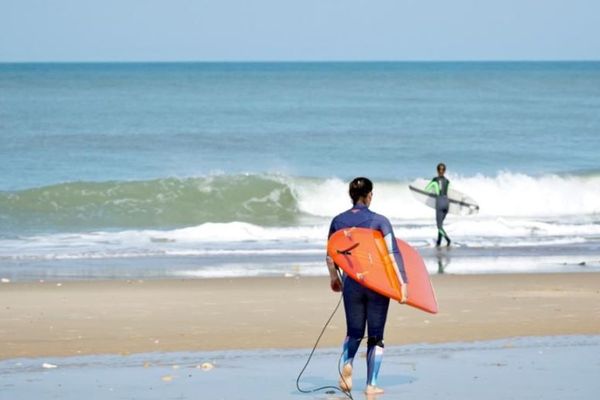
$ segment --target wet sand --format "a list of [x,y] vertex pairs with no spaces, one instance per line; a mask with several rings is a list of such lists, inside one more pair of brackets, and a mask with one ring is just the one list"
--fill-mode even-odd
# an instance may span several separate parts
[[[309,351],[305,350],[260,350],[168,353],[145,353],[127,356],[112,355],[57,358],[16,359],[0,361],[0,398],[30,400],[48,398],[68,400],[90,399],[179,399],[183,400],[210,399],[244,400],[249,399],[303,399],[340,400],[348,398],[336,392],[329,394],[323,391],[301,395],[296,389],[296,379]],[[365,387],[366,371],[363,347],[355,364],[353,399],[371,400],[413,398],[423,400],[447,399],[526,400],[571,400],[594,399],[600,390],[600,383],[597,378],[600,373],[600,336],[552,336],[479,342],[397,346],[386,347],[379,383],[386,391],[385,395],[366,397],[362,393]],[[339,348],[318,350],[300,382],[300,388],[309,390],[326,385],[335,385],[338,379],[336,364],[339,357]],[[54,364],[57,368],[43,368],[43,362]],[[202,368],[203,363],[210,363],[212,368]]]
[[[0,283],[0,359],[20,357],[65,356],[96,354],[127,354],[160,351],[204,351],[226,349],[310,348],[340,296],[328,290],[328,279],[323,277],[304,278],[247,278],[191,280],[103,281],[27,283]],[[422,342],[432,343],[483,340],[521,336],[546,336],[572,334],[600,334],[600,273],[572,273],[568,274],[438,275],[432,277],[440,306],[440,314],[432,315],[397,304],[391,305],[386,334],[386,345],[393,346]],[[345,334],[343,312],[341,308],[321,342],[323,347],[335,347],[341,343]]]

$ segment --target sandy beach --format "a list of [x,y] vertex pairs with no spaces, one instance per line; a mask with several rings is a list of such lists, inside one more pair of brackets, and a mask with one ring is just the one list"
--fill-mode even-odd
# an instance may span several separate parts
[[[329,290],[327,277],[304,278],[263,278],[187,280],[109,281],[6,283],[0,285],[0,359],[47,356],[74,356],[94,354],[129,354],[159,351],[206,351],[224,349],[309,348],[340,297]],[[433,343],[471,341],[523,336],[544,336],[574,334],[600,334],[600,274],[590,273],[566,274],[472,275],[438,275],[433,277],[441,312],[434,316],[399,304],[391,305],[386,334],[386,344],[393,346],[415,343]],[[339,309],[322,341],[322,347],[334,347],[340,344],[345,334],[343,310]]]

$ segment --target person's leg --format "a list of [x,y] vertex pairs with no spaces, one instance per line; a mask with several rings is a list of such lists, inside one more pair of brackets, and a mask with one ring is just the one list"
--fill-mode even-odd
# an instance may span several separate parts
[[445,233],[443,229],[443,221],[445,217],[445,216],[442,209],[438,206],[436,206],[436,224],[438,232],[436,244],[437,248],[441,245],[441,241],[443,236]]
[[442,211],[440,210],[435,210],[435,220],[438,230],[438,237],[435,243],[436,247],[440,247],[442,243],[443,231],[444,233],[443,223],[444,219],[442,215]]
[[442,237],[446,240],[448,247],[450,244],[450,239],[447,234],[443,226],[444,221],[448,213],[449,209],[449,202],[447,197],[442,196],[437,198],[436,203],[436,224],[438,231],[438,235],[436,245],[438,248],[441,244]]
[[383,393],[383,390],[377,387],[377,379],[382,360],[383,354],[384,344],[383,340],[384,336],[384,331],[390,300],[386,297],[371,291],[368,296],[367,310],[368,338],[367,363],[367,387],[366,392],[369,394]]
[[341,390],[350,391],[352,387],[352,367],[354,358],[357,352],[364,334],[366,326],[366,305],[365,288],[351,278],[345,277],[343,290],[344,306],[346,316],[347,332],[343,347],[343,359],[342,376],[339,383]]
[[343,292],[344,302],[344,307],[346,316],[347,334],[344,344],[344,354],[343,359],[344,363],[352,363],[355,355],[359,347],[365,332],[367,318],[366,300],[364,287],[349,277],[344,277],[344,284]]
[[450,246],[451,242],[451,241],[445,230],[443,228],[443,223],[448,213],[448,209],[447,208],[443,210],[442,209],[443,216],[442,214],[441,225],[441,232],[443,235],[447,243],[447,246]]

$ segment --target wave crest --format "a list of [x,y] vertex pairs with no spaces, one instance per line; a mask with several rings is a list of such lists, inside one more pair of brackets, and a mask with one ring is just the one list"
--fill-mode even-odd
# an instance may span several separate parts
[[66,183],[8,193],[0,193],[0,217],[5,227],[23,229],[45,229],[73,231],[108,228],[168,228],[199,225],[206,222],[221,222],[240,221],[264,225],[292,224],[298,216],[297,202],[289,186],[274,177],[250,175],[228,176],[217,176],[181,179],[171,178],[142,181],[82,182]]
[[[309,221],[322,223],[350,206],[346,182],[338,178],[324,179],[292,177],[277,175],[218,175],[183,179],[171,178],[141,181],[81,182],[65,183],[13,192],[0,192],[0,233],[12,235],[22,232],[42,232],[46,231],[75,232],[103,229],[171,229],[211,223],[243,222],[263,226],[299,226]],[[494,177],[478,176],[469,177],[449,176],[452,186],[474,198],[480,205],[480,217],[523,217],[528,218],[596,215],[600,213],[600,175],[594,174],[566,176],[548,175],[539,177],[503,172]],[[372,209],[398,222],[432,219],[433,211],[413,198],[408,189],[408,182],[376,182]]]

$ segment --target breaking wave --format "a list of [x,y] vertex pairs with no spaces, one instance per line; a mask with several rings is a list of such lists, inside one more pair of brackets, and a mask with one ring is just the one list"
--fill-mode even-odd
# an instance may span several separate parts
[[[169,178],[141,181],[71,182],[11,192],[0,192],[0,220],[3,233],[28,232],[77,232],[104,229],[173,229],[211,223],[243,222],[261,226],[296,226],[307,218],[327,219],[349,207],[346,182],[338,178],[318,179],[265,174],[261,175],[221,175],[186,178]],[[574,175],[569,176],[547,175],[539,177],[503,172],[494,177],[480,176],[466,177],[450,176],[452,187],[468,194],[479,203],[482,217],[555,217],[592,215],[600,213],[600,174]],[[375,182],[372,209],[399,222],[410,220],[431,218],[432,211],[412,197],[407,187],[408,182]]]

